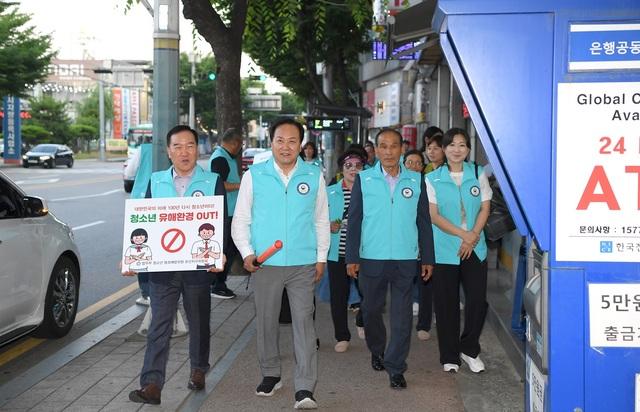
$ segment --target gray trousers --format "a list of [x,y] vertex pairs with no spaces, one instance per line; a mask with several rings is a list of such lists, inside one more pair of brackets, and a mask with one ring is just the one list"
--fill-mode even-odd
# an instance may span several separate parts
[[294,383],[295,391],[306,390],[313,392],[317,379],[317,361],[316,334],[313,317],[314,303],[313,304],[315,264],[299,266],[264,266],[252,276],[256,310],[258,362],[263,376],[281,377],[281,363],[279,351],[279,315],[281,306],[283,289],[286,288],[291,310],[295,360]]
[[[415,260],[373,260],[361,259],[360,273],[358,279],[360,288],[363,298],[361,304],[367,345],[372,354],[379,356],[384,355],[384,365],[389,375],[405,373],[407,367],[406,360],[409,352],[413,318],[412,313],[412,297],[413,283],[415,276]],[[387,292],[390,286],[390,303],[389,320],[391,332],[389,341],[387,346],[387,331],[383,319],[383,313]]]
[[190,365],[192,369],[199,369],[205,372],[209,369],[210,335],[210,320],[211,300],[209,283],[193,284],[185,283],[182,273],[175,273],[167,278],[163,277],[162,282],[156,282],[153,273],[150,277],[150,293],[152,317],[147,337],[147,344],[140,381],[142,387],[153,382],[163,388],[165,380],[166,367],[169,355],[170,339],[173,328],[173,322],[178,306],[179,296],[183,294],[183,303],[189,326],[189,347]]

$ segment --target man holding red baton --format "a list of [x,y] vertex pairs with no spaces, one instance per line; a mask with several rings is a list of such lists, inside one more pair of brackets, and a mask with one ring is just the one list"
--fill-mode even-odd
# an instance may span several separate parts
[[[294,374],[295,400],[294,409],[316,409],[317,405],[313,395],[317,377],[317,361],[316,336],[313,318],[314,302],[314,285],[322,276],[326,262],[330,239],[327,197],[324,179],[318,167],[304,163],[299,156],[304,130],[294,119],[284,118],[276,121],[270,128],[273,158],[253,166],[244,174],[239,191],[232,227],[232,237],[244,260],[244,267],[250,272],[258,272],[253,278],[254,295],[256,311],[258,360],[263,378],[256,390],[258,396],[272,396],[276,390],[282,387],[278,337],[279,325],[278,321],[283,290],[287,291],[291,307],[294,348],[296,364]],[[282,247],[260,265],[255,265],[256,256],[273,246],[276,240],[280,240]]]

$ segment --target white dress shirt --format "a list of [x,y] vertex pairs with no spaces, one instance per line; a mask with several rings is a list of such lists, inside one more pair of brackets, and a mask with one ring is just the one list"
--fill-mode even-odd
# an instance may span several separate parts
[[[243,174],[232,222],[231,233],[234,242],[243,259],[255,253],[251,244],[251,237],[250,228],[252,221],[253,187],[251,171],[250,169]],[[315,219],[317,246],[317,262],[326,262],[330,243],[330,227],[326,189],[326,185],[322,173],[319,178],[319,183],[315,207]],[[274,162],[275,169],[286,188],[296,169],[297,165],[289,173],[289,175],[285,175],[281,168]]]

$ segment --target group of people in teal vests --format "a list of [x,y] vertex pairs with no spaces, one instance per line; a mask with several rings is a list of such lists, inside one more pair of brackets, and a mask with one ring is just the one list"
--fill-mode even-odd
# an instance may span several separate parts
[[[359,146],[348,150],[337,160],[341,179],[327,187],[320,167],[304,157],[309,150],[301,150],[304,128],[291,118],[275,121],[270,130],[273,158],[253,166],[241,177],[238,173],[236,158],[242,147],[242,136],[236,132],[230,133],[210,159],[210,166],[226,164],[221,172],[212,173],[223,183],[232,241],[225,242],[225,255],[229,263],[229,244],[241,255],[244,268],[251,273],[256,310],[258,357],[262,380],[256,389],[255,395],[269,397],[282,387],[278,334],[278,321],[282,295],[285,290],[290,300],[296,365],[293,380],[296,410],[317,408],[314,392],[317,380],[317,337],[313,319],[315,286],[322,279],[327,264],[337,353],[347,352],[351,336],[347,320],[349,297],[355,289],[361,300],[356,322],[358,335],[364,338],[371,353],[372,370],[387,372],[391,389],[407,388],[404,376],[413,322],[413,291],[430,285],[434,292],[440,357],[444,372],[457,372],[463,361],[474,372],[484,371],[479,341],[486,314],[487,250],[482,230],[488,216],[491,191],[482,167],[473,167],[466,161],[471,149],[469,136],[463,129],[450,129],[442,137],[443,164],[425,176],[423,167],[409,154],[403,155],[401,134],[394,129],[381,129],[372,143],[375,153],[374,161]],[[262,264],[257,263],[256,256],[277,241],[283,241],[283,247]],[[153,176],[151,187],[170,186],[171,169]],[[460,285],[465,295],[464,330],[460,333]],[[192,376],[189,387],[198,389],[205,377]],[[145,382],[141,379],[142,388],[131,398],[145,401]],[[385,306],[389,308],[390,333],[382,320]],[[388,291],[392,299],[387,306]]]

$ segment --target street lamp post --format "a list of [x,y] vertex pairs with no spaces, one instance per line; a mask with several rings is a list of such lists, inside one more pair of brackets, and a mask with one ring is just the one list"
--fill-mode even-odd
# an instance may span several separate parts
[[104,82],[101,76],[103,74],[112,73],[112,70],[104,68],[98,68],[93,70],[95,74],[100,75],[99,84],[99,160],[103,162],[106,161],[106,155],[105,148],[106,144],[105,135],[105,124],[104,101]]
[[170,129],[178,123],[178,101],[179,55],[179,13],[178,0],[154,0],[154,7],[154,83],[153,111],[152,115],[153,131],[152,171],[157,171],[165,169],[170,165],[166,153],[166,135]]

